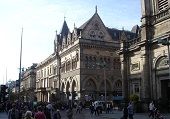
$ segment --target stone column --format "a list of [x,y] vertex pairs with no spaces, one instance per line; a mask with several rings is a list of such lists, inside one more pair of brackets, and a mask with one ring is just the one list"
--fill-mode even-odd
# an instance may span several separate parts
[[128,81],[128,74],[129,70],[128,72],[129,66],[128,67],[129,62],[128,64],[129,61],[127,55],[126,57],[124,53],[121,66],[122,68],[121,67],[122,71],[121,70],[122,74],[122,85],[123,91],[122,91],[125,103],[126,102],[129,100],[129,87],[128,84],[129,86]]
[[42,101],[42,92],[40,92],[40,96],[39,94],[40,98],[40,100],[38,101]]
[[50,102],[50,92],[47,92],[47,101]]
[[152,92],[152,98],[155,100],[157,100],[157,83],[156,70],[156,66],[152,71],[152,75],[151,73],[153,80],[152,78],[153,82],[151,85],[152,85],[151,94]]
[[143,103],[143,110],[147,111],[148,109],[148,104],[150,101],[151,97],[151,93],[150,80],[151,80],[150,77],[150,67],[151,65],[149,63],[149,59],[147,49],[144,48],[141,58],[142,62],[140,63],[142,63],[141,68],[141,99]]
[[142,83],[141,81],[142,89],[142,96],[140,96],[144,99],[150,99],[150,94],[151,96],[150,91],[150,85],[149,70],[148,60],[147,56],[143,55],[145,56],[142,56],[142,62],[143,60],[142,64],[143,63],[142,69],[143,69],[141,73]]
[[129,81],[128,83],[129,79],[129,72],[130,68],[129,59],[129,53],[130,55],[128,48],[129,46],[127,38],[125,35],[124,31],[122,34],[123,39],[122,40],[121,46],[122,44],[122,55],[120,56],[121,58],[122,64],[121,62],[121,66],[122,72],[121,70],[122,74],[122,83],[123,93],[124,101],[127,103],[129,100],[129,93],[130,95],[129,90],[130,92],[129,87]]

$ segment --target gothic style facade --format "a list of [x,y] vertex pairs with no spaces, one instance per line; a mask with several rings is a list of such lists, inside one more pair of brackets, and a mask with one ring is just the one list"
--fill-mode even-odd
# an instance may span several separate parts
[[[120,59],[116,52],[120,47],[120,35],[122,31],[120,30],[107,28],[99,16],[96,8],[96,11],[92,17],[86,22],[81,26],[79,28],[75,27],[72,33],[70,32],[68,27],[66,21],[64,21],[62,29],[60,33],[56,35],[55,43],[56,49],[56,53],[59,58],[60,70],[60,88],[59,88],[62,93],[61,98],[67,100],[71,99],[84,100],[86,101],[91,100],[104,100],[104,98],[111,101],[114,95],[122,95],[122,81],[120,69]],[[129,32],[125,32],[130,36],[128,37],[133,37],[134,33]]]
[[[50,94],[56,94],[62,101],[75,100],[89,101],[90,100],[105,100],[105,98],[108,100],[113,100],[113,96],[122,96],[122,90],[121,65],[120,58],[116,51],[120,49],[120,34],[125,33],[130,39],[136,35],[134,33],[127,31],[115,29],[106,27],[97,12],[97,7],[94,15],[86,22],[82,26],[78,27],[74,27],[73,32],[70,31],[65,20],[64,21],[60,34],[57,33],[54,42],[54,53],[48,58],[37,66],[36,87],[37,97],[38,101],[50,101]],[[53,71],[50,77],[50,70],[50,69]]]
[[170,0],[141,0],[142,7],[142,11],[141,26],[136,32],[138,36],[134,39],[128,40],[125,34],[122,34],[122,39],[121,48],[119,52],[121,60],[122,65],[121,63],[123,78],[123,95],[125,99],[128,99],[130,94],[131,95],[135,94],[138,95],[141,101],[145,101],[162,99],[166,101],[170,100],[170,71],[169,66],[170,60],[169,55],[169,51],[170,25]]

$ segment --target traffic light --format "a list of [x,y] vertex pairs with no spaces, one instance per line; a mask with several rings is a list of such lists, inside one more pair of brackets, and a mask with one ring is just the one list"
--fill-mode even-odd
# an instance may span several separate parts
[[6,91],[8,87],[5,85],[1,85],[1,93],[6,93],[8,91]]
[[3,102],[7,100],[7,96],[8,92],[7,89],[9,88],[5,85],[1,85],[0,90],[1,97],[1,101],[3,101]]

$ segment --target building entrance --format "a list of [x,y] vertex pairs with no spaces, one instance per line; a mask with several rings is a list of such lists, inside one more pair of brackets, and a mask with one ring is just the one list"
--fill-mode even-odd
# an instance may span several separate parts
[[170,80],[169,79],[167,80],[162,80],[161,83],[161,94],[162,98],[166,99],[170,99]]
[[170,111],[170,80],[168,79],[166,80],[162,80],[161,83],[161,93],[162,99],[164,100],[164,104],[163,102],[164,105],[164,109],[165,107],[167,111]]

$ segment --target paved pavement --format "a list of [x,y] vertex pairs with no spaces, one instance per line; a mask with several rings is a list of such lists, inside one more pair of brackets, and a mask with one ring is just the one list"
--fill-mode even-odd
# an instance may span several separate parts
[[3,112],[4,113],[0,112],[0,119],[7,119],[7,113]]
[[[122,112],[120,111],[114,111],[114,112],[110,114],[105,114],[105,113],[98,115],[100,116],[90,115],[90,111],[86,109],[87,110],[82,110],[84,111],[79,114],[79,113],[76,114],[74,110],[74,114],[73,119],[120,119],[122,116]],[[149,119],[148,114],[146,113],[135,113],[134,118],[135,119]],[[60,119],[67,119],[66,114],[66,112],[65,111],[61,111],[61,116],[62,118]],[[0,119],[7,119],[7,114],[5,113],[0,113]],[[170,119],[170,113],[166,114],[164,114],[162,115],[166,118],[164,119]]]
[[[94,116],[96,115],[91,116],[89,112],[89,110],[84,110],[84,113],[80,114],[75,114],[75,118],[73,119],[120,119],[121,118],[123,114],[122,111],[114,111],[113,113],[109,114],[104,113],[99,115],[100,116]],[[135,119],[151,119],[149,118],[147,113],[135,113],[134,118]],[[164,119],[170,119],[170,113],[166,114],[164,114],[162,115],[166,118]],[[81,116],[76,116],[79,115]]]

